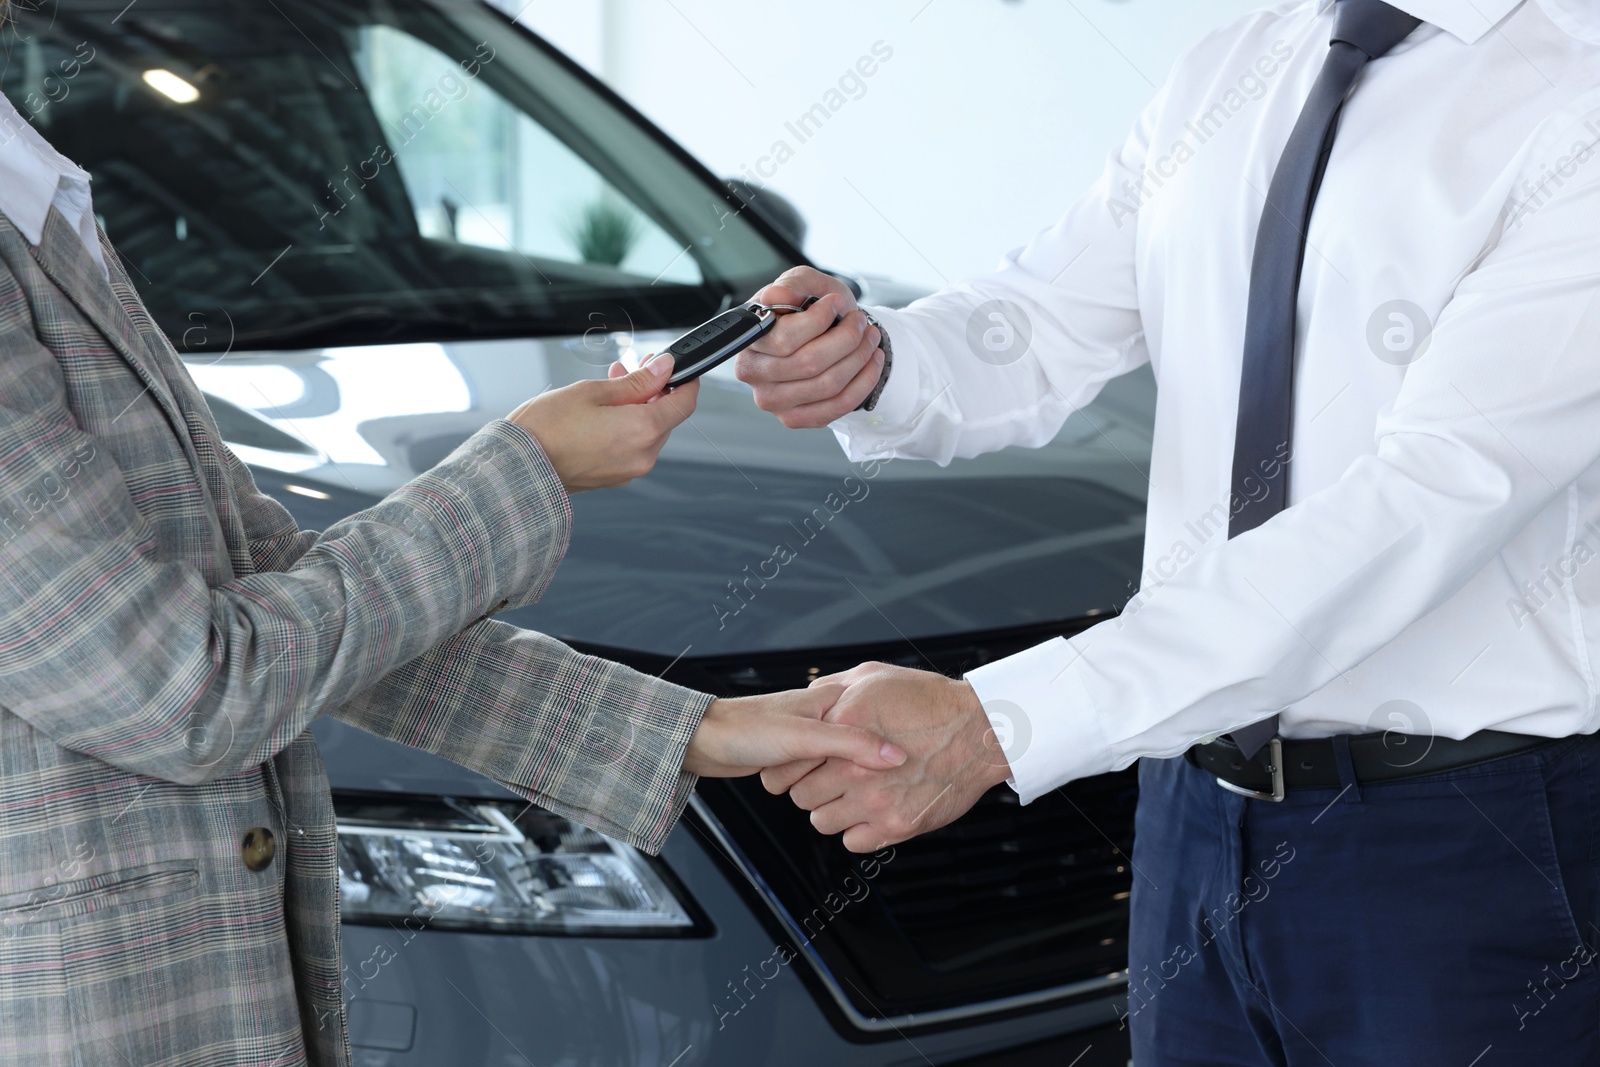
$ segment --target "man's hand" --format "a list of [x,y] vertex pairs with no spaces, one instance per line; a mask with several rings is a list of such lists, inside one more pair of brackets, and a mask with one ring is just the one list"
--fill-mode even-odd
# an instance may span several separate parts
[[891,770],[906,760],[905,752],[861,727],[825,722],[822,718],[844,691],[840,685],[816,685],[807,689],[754,697],[713,700],[691,740],[682,767],[693,774],[712,777],[733,777],[751,774],[770,766],[808,760],[835,759],[847,766],[858,766],[875,771]]
[[858,408],[877,384],[884,361],[878,329],[869,325],[846,284],[811,267],[796,267],[784,273],[776,282],[760,291],[754,298],[761,303],[801,305],[806,297],[817,296],[819,301],[807,311],[782,315],[772,330],[736,357],[735,376],[753,387],[755,403],[760,409],[773,413],[789,428],[821,427]]
[[698,381],[674,388],[669,394],[661,391],[672,370],[673,358],[663,352],[632,373],[614,364],[609,380],[585,380],[543,394],[524,403],[508,417],[537,439],[569,493],[621,485],[650,471],[672,430],[693,414],[698,391]]
[[861,726],[896,741],[909,754],[906,762],[891,771],[878,771],[833,759],[826,762],[804,761],[763,771],[763,783],[772,794],[788,791],[797,806],[812,811],[811,824],[822,834],[843,833],[844,847],[856,853],[872,852],[949,823],[967,811],[989,789],[1010,777],[1009,766],[982,706],[969,684],[934,673],[869,662],[844,673],[818,679],[813,685],[845,683],[849,687],[825,716],[829,721]]

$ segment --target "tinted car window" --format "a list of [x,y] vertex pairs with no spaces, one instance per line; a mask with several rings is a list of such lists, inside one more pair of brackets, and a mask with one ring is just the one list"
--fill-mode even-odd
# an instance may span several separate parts
[[95,207],[158,322],[180,340],[195,313],[226,309],[238,345],[293,346],[392,339],[579,333],[619,317],[618,328],[663,327],[713,312],[723,299],[740,299],[792,262],[735,212],[721,194],[568,68],[481,3],[369,0],[277,0],[270,4],[145,0],[118,15],[124,4],[65,3],[23,21],[11,41],[0,87],[55,145],[94,174]]
[[[615,268],[619,275],[693,285],[703,280],[695,257],[573,149],[478,78],[476,84],[465,74],[499,51],[488,41],[481,42],[467,65],[404,31],[388,25],[372,25],[359,30],[356,66],[415,216],[419,233],[428,238],[493,249],[511,249],[534,260]],[[374,159],[361,168],[363,174],[378,169]]]

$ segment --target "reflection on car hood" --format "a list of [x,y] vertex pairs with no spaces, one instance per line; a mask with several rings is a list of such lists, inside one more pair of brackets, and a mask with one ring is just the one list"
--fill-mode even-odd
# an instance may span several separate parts
[[[828,431],[789,431],[756,407],[727,364],[703,378],[697,413],[673,435],[654,473],[624,488],[574,498],[574,533],[566,559],[542,602],[506,617],[570,640],[677,656],[861,643],[1033,624],[1113,610],[1127,598],[1138,570],[1143,514],[1144,385],[1120,386],[1043,449],[1008,451],[940,468],[908,460],[850,464]],[[248,354],[188,364],[214,405],[224,436],[305,526],[318,528],[377,499],[438,462],[480,426],[548,387],[599,375],[619,354],[657,351],[669,336],[612,334],[581,338],[396,345]]]

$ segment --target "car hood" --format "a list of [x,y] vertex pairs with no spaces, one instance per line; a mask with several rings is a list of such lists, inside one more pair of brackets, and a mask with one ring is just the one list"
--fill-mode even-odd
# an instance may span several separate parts
[[[1149,386],[1135,378],[1113,388],[1044,450],[1013,450],[944,467],[904,460],[853,465],[827,430],[790,431],[756,408],[729,364],[704,377],[694,419],[674,433],[653,473],[623,488],[575,496],[573,538],[560,571],[540,603],[505,616],[512,621],[589,645],[693,657],[884,641],[1035,624],[1113,611],[1133,592],[1143,530],[1143,475],[1127,458],[1149,448],[1143,415]],[[211,402],[225,438],[306,528],[320,528],[371,503],[437,463],[482,425],[549,387],[600,375],[616,357],[663,348],[669,335],[596,334],[588,337],[381,345],[241,354],[187,364]]]

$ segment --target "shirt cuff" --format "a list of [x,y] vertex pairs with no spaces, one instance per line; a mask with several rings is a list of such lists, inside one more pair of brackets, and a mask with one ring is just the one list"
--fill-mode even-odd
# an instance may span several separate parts
[[1068,641],[1058,638],[968,672],[964,677],[974,690],[989,717],[1012,772],[1009,781],[1025,805],[1069,781],[1114,770],[1111,742],[1079,673],[1083,665],[1081,653]]

